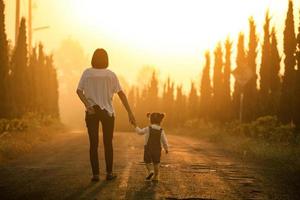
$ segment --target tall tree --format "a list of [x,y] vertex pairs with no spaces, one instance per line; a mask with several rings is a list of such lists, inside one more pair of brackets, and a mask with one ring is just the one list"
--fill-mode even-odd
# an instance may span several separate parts
[[16,117],[21,117],[27,110],[29,101],[28,90],[28,75],[27,64],[28,60],[27,55],[28,55],[26,39],[26,23],[24,18],[22,18],[20,26],[18,38],[14,53],[12,62],[13,64],[13,74],[12,72],[13,77],[12,80],[14,101],[15,103],[14,112]]
[[299,135],[300,133],[300,21],[299,24],[297,39],[297,44],[296,55],[297,67],[295,85],[294,95],[293,114],[293,121],[295,125],[295,130],[297,135]]
[[158,84],[159,84],[156,73],[157,72],[153,71],[152,75],[148,88],[148,95],[147,102],[148,100],[150,110],[158,110],[159,106],[158,105]]
[[279,75],[281,58],[280,57],[277,45],[278,44],[277,42],[276,31],[274,27],[272,29],[271,35],[270,54],[270,92],[271,90],[270,99],[270,114],[274,115],[278,112],[278,108],[280,95],[280,84],[281,84]]
[[279,119],[280,119],[282,123],[288,123],[292,121],[293,105],[294,82],[295,76],[295,66],[296,62],[295,58],[296,42],[296,38],[295,34],[293,8],[293,2],[290,0],[289,3],[287,15],[285,23],[284,36],[284,52],[285,56],[284,60],[285,68],[283,79],[281,94],[279,110]]
[[197,118],[198,116],[198,111],[199,107],[198,102],[199,102],[198,97],[197,90],[195,86],[194,82],[191,82],[191,86],[188,98],[188,109],[189,115],[187,116],[191,119]]
[[257,55],[258,37],[256,31],[256,25],[254,20],[252,16],[249,19],[249,38],[248,49],[246,57],[246,62],[247,66],[252,73],[252,77],[245,85],[243,89],[244,96],[243,109],[243,117],[245,121],[250,121],[255,119],[257,115],[257,104],[258,100],[257,95],[257,76],[256,71],[257,65],[256,63]]
[[8,56],[8,44],[7,37],[5,29],[5,17],[4,12],[5,6],[3,0],[0,0],[0,92],[0,118],[3,118],[8,116],[9,115],[8,102],[8,97],[7,99],[8,91],[8,84],[7,86],[8,78],[9,67]]
[[223,94],[224,95],[223,97],[224,115],[224,120],[226,121],[230,120],[230,119],[232,115],[231,96],[231,91],[230,87],[231,83],[230,77],[231,79],[231,59],[232,43],[228,37],[225,42],[225,54],[224,73]]
[[[245,49],[244,44],[244,34],[240,32],[237,45],[237,49],[236,66],[236,70],[238,70],[244,68],[247,62],[246,57]],[[241,94],[243,90],[242,86],[236,81],[235,80],[233,95],[233,99],[232,101],[233,105],[235,119],[239,117],[240,110],[240,106]]]
[[186,98],[184,94],[183,93],[182,89],[182,85],[178,86],[177,86],[176,90],[176,94],[175,107],[174,107],[176,115],[173,116],[175,116],[175,120],[176,124],[181,125],[185,122],[186,118]]
[[206,51],[205,56],[205,65],[202,72],[201,84],[200,93],[200,103],[199,107],[200,117],[201,117],[207,120],[210,116],[212,96],[212,89],[210,75],[210,55],[209,51]]
[[214,52],[214,64],[213,83],[213,104],[214,114],[213,116],[215,120],[222,120],[223,106],[222,92],[223,86],[223,55],[222,48],[220,43],[219,42]]
[[162,101],[163,113],[164,111],[167,115],[166,125],[168,125],[172,124],[174,119],[174,115],[172,115],[174,107],[174,84],[171,80],[169,76],[165,84],[164,85],[163,97]]
[[46,65],[49,70],[49,90],[50,88],[49,97],[50,101],[49,102],[50,107],[49,108],[49,112],[48,114],[54,117],[58,118],[59,116],[58,100],[59,100],[58,86],[58,82],[56,70],[54,66],[53,57],[53,55],[50,55],[46,60]]
[[36,73],[37,73],[35,77],[36,81],[36,100],[37,104],[36,105],[38,112],[42,113],[46,112],[45,104],[44,99],[45,98],[44,91],[46,91],[46,87],[44,81],[45,80],[47,79],[46,74],[45,60],[46,56],[44,52],[42,43],[41,42],[38,46],[38,53],[37,66]]
[[264,115],[270,114],[270,84],[271,60],[271,56],[270,29],[270,21],[269,12],[267,12],[265,17],[264,32],[264,41],[262,47],[262,52],[260,74],[260,94],[261,114]]
[[29,65],[27,69],[28,77],[28,84],[29,88],[28,92],[29,96],[29,110],[34,112],[38,111],[36,109],[37,102],[36,101],[37,96],[36,89],[37,84],[36,81],[36,76],[38,76],[37,69],[37,57],[36,48],[34,48],[31,50],[31,54],[29,60]]

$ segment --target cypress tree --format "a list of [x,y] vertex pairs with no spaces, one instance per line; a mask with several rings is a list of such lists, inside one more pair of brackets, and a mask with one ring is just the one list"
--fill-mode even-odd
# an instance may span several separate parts
[[189,118],[192,119],[197,118],[198,112],[198,99],[197,90],[194,83],[195,82],[191,82],[191,86],[188,98],[188,104]]
[[[246,61],[246,56],[244,44],[244,34],[240,32],[237,45],[237,49],[236,66],[237,66],[236,69],[240,69],[244,67],[247,62]],[[235,80],[233,95],[233,101],[232,99],[234,113],[234,117],[237,119],[239,118],[240,108],[240,101],[241,93],[243,89],[241,85],[236,81]]]
[[27,55],[28,55],[26,39],[26,25],[25,20],[26,19],[22,18],[19,31],[18,40],[16,45],[12,63],[13,63],[12,79],[13,83],[12,82],[13,90],[14,112],[15,116],[17,117],[21,117],[28,109],[29,98],[28,93],[28,76]]
[[219,42],[214,52],[214,65],[213,84],[213,101],[214,115],[214,119],[217,120],[222,120],[223,106],[222,92],[223,84],[223,71],[222,73],[223,67],[223,54],[222,50],[221,45]]
[[153,111],[158,109],[159,108],[158,103],[158,81],[157,76],[155,71],[153,71],[152,75],[148,89],[148,95],[147,100],[150,110],[152,110]]
[[212,89],[210,75],[210,54],[208,50],[205,54],[205,65],[202,72],[201,84],[200,91],[200,103],[199,107],[200,117],[205,118],[203,119],[208,119],[210,116],[212,96]]
[[293,105],[294,82],[295,74],[295,67],[296,61],[295,59],[296,41],[294,26],[293,6],[293,2],[289,0],[289,3],[287,15],[285,23],[284,36],[284,52],[285,56],[284,60],[285,68],[282,85],[280,102],[279,111],[279,119],[280,119],[282,123],[289,123],[292,121]]
[[249,39],[247,56],[247,62],[248,68],[252,71],[253,75],[251,79],[245,84],[244,88],[244,92],[243,113],[243,117],[246,121],[250,121],[255,119],[257,112],[257,79],[256,70],[257,66],[256,62],[257,54],[258,38],[256,32],[256,25],[254,20],[253,17],[249,17]]
[[230,87],[231,83],[230,77],[231,79],[231,59],[232,43],[228,37],[225,42],[225,54],[224,73],[223,94],[224,96],[223,95],[224,116],[224,120],[228,122],[232,115],[231,98],[231,91]]
[[45,112],[45,97],[44,93],[46,90],[46,88],[44,80],[46,80],[47,79],[45,63],[45,54],[43,49],[43,45],[40,43],[38,47],[38,56],[36,74],[36,96],[37,94],[36,98],[37,104],[36,104],[38,112],[42,114]]
[[300,133],[300,23],[299,23],[297,39],[297,43],[296,56],[297,66],[295,85],[294,95],[293,114],[293,121],[295,125],[295,131],[298,136]]
[[56,70],[53,63],[53,56],[51,55],[47,58],[46,63],[49,73],[49,106],[50,104],[49,110],[49,114],[54,117],[58,118],[59,116],[58,99],[59,99],[58,88],[58,83]]
[[29,66],[30,74],[29,72],[30,86],[30,97],[31,95],[30,102],[30,110],[34,112],[36,112],[38,111],[37,107],[38,87],[39,83],[37,81],[37,76],[39,76],[38,71],[38,62],[37,57],[36,48],[32,48],[29,62]]
[[166,124],[167,126],[171,124],[173,124],[172,123],[174,119],[174,115],[172,115],[172,114],[174,107],[174,84],[171,80],[169,76],[165,84],[164,85],[164,89],[162,103],[162,108],[164,112],[168,115],[168,120],[166,120]]
[[52,98],[53,94],[52,87],[51,87],[53,83],[52,84],[51,69],[51,57],[46,55],[45,57],[44,76],[43,82],[42,82],[44,86],[44,91],[48,91],[46,95],[45,94],[43,100],[44,110],[44,114],[49,115],[53,114],[52,113]]
[[178,86],[177,85],[176,92],[175,109],[175,113],[178,113],[175,116],[175,120],[176,124],[180,125],[183,124],[186,118],[186,105],[185,100],[186,102],[185,95],[183,93],[182,89],[182,85]]
[[269,14],[267,11],[265,19],[264,32],[264,41],[262,47],[262,53],[260,73],[260,94],[261,114],[264,115],[270,114],[270,91],[271,61],[271,51],[270,46],[271,48],[270,39],[270,29],[269,24],[270,26],[270,19]]
[[8,91],[9,93],[8,87],[8,83],[7,85],[8,79],[9,67],[8,44],[7,37],[5,29],[5,17],[4,12],[5,6],[3,0],[0,0],[0,92],[0,118],[3,118],[8,117],[9,113],[8,102]]
[[279,75],[280,67],[280,62],[281,60],[277,46],[277,40],[275,28],[273,26],[271,34],[270,54],[270,88],[271,92],[270,99],[270,114],[274,115],[277,113],[278,109],[280,94],[280,79]]

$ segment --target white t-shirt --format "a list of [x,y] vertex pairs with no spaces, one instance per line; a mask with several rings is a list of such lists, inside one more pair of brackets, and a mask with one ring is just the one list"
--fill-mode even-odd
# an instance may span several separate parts
[[78,89],[83,91],[86,98],[90,106],[96,105],[96,104],[100,106],[101,109],[104,109],[108,111],[108,112],[111,116],[114,114],[114,110],[112,105],[112,101],[114,93],[117,93],[122,90],[118,79],[115,73],[108,69],[104,69],[88,68],[83,73],[80,80],[78,85]]
[[[150,132],[149,127],[142,128],[136,127],[136,132],[140,135],[144,135],[144,145],[147,145],[150,134]],[[164,149],[167,150],[168,150],[168,143],[165,132],[163,131],[165,130],[162,130],[161,135],[160,141],[163,146]],[[153,124],[152,123],[151,128],[158,130],[160,130],[161,128],[159,125]]]

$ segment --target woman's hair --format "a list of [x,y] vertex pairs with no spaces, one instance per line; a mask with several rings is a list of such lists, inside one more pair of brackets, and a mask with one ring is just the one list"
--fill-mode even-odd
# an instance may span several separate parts
[[161,124],[162,121],[165,116],[165,114],[163,113],[154,112],[152,113],[147,113],[147,117],[150,119],[150,123],[153,124]]
[[91,64],[93,68],[107,68],[108,66],[109,61],[108,60],[108,56],[107,52],[103,49],[102,48],[100,49],[96,49],[93,55],[92,59]]

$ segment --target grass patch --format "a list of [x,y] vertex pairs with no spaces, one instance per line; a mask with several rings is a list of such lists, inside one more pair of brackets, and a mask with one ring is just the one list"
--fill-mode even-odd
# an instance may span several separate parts
[[267,116],[257,119],[256,121],[249,123],[241,124],[237,122],[233,122],[223,125],[208,123],[201,120],[193,120],[186,122],[183,126],[172,131],[171,132],[177,135],[184,135],[201,139],[214,143],[227,152],[232,153],[243,159],[260,162],[262,164],[270,166],[275,169],[282,170],[287,170],[291,172],[295,172],[300,170],[300,145],[299,138],[295,137],[292,126],[286,125],[281,125],[275,117]]
[[33,148],[50,140],[55,134],[60,132],[64,130],[65,128],[57,119],[49,117],[34,115],[36,114],[29,114],[20,119],[6,120],[0,119],[0,125],[1,130],[0,135],[0,160],[1,162],[17,158],[25,153],[30,152]]

